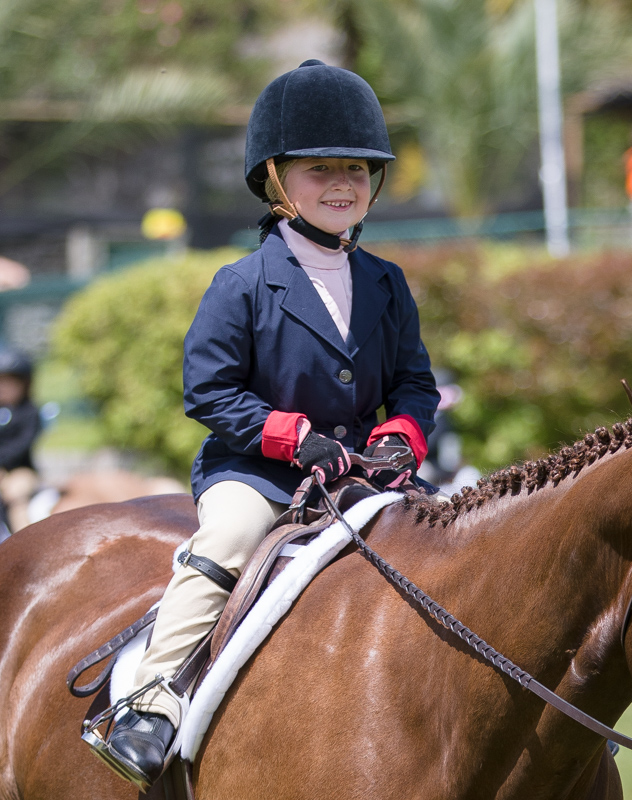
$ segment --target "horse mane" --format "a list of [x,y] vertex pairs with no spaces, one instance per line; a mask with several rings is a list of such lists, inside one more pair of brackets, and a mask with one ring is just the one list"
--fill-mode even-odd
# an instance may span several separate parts
[[459,517],[473,509],[480,507],[495,497],[516,496],[526,489],[529,494],[549,484],[556,486],[569,475],[577,475],[586,465],[590,465],[607,454],[613,454],[623,447],[627,449],[632,447],[632,417],[623,423],[615,423],[610,430],[602,426],[570,446],[564,446],[557,452],[540,459],[500,470],[478,480],[476,488],[467,486],[451,497],[451,502],[438,502],[408,495],[403,500],[404,509],[416,512],[416,523],[426,521],[432,526],[439,522],[445,527]]

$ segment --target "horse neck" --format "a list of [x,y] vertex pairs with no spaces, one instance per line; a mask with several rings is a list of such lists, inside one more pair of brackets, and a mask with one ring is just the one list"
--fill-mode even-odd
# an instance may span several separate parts
[[[467,536],[494,550],[495,569],[501,572],[506,591],[515,593],[521,587],[521,597],[528,617],[548,619],[551,634],[563,638],[575,638],[583,651],[601,659],[606,652],[617,645],[632,586],[630,575],[632,560],[632,494],[628,489],[632,471],[632,450],[608,456],[577,474],[529,493],[524,487],[517,496],[500,498],[472,515]],[[466,514],[455,526],[455,534],[465,533]]]
[[[629,578],[632,561],[632,496],[628,489],[632,462],[632,451],[610,456],[566,479],[530,492],[525,489],[515,496],[496,497],[461,514],[444,528],[440,523],[411,526],[402,540],[402,548],[394,557],[394,564],[411,563],[410,553],[420,553],[411,567],[422,588],[492,646],[550,688],[605,723],[613,725],[632,698],[631,672],[620,643],[620,632],[632,583]],[[480,745],[475,762],[463,757],[459,769],[463,786],[475,785],[482,764],[497,763],[499,772],[491,777],[495,793],[501,785],[527,788],[508,797],[531,797],[535,771],[560,790],[577,783],[579,768],[590,770],[598,744],[595,736],[514,686],[508,694],[505,677],[490,677],[489,668],[474,654],[465,661],[457,655],[465,647],[437,629],[433,638],[421,632],[425,650],[424,671],[441,677],[447,698],[459,687],[476,686],[475,697],[461,696],[478,721],[497,714],[484,728],[474,728],[469,717],[447,699],[440,714],[466,752],[474,736]],[[451,653],[444,649],[439,639],[452,641]],[[506,746],[507,764],[502,763],[500,747]]]
[[[631,672],[632,658],[632,634],[627,637],[625,652],[621,644],[621,632],[632,588],[632,494],[628,489],[632,471],[632,450],[608,456],[574,476],[529,493],[524,489],[518,496],[500,499],[492,523],[489,510],[472,518],[471,538],[485,540],[488,531],[498,553],[495,563],[495,581],[504,583],[503,602],[510,594],[517,598],[502,615],[501,627],[507,629],[511,651],[500,650],[547,686],[604,722],[613,725],[632,698]],[[538,726],[539,737],[557,739],[567,734],[569,747],[576,755],[583,741],[587,748],[594,747],[594,737],[547,709]]]

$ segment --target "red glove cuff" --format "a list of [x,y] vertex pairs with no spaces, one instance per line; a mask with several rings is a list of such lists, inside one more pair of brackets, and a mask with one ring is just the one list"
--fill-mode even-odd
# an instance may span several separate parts
[[428,453],[428,448],[425,437],[417,422],[409,415],[404,414],[392,417],[382,424],[373,429],[368,439],[367,446],[372,444],[381,438],[389,434],[397,434],[407,441],[413,452],[417,463],[417,467],[419,467]]
[[291,462],[294,457],[294,453],[299,442],[299,433],[303,439],[306,434],[305,423],[310,424],[304,414],[297,413],[272,411],[265,422],[262,433],[262,452],[265,457]]

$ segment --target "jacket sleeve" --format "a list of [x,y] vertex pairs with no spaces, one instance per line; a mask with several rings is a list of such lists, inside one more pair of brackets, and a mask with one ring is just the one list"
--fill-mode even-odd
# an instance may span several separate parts
[[193,322],[185,338],[183,375],[185,414],[206,426],[234,451],[251,455],[261,455],[262,430],[272,408],[249,389],[249,377],[253,368],[253,315],[252,300],[248,286],[242,277],[228,268],[221,268],[203,298]]
[[419,426],[426,440],[435,427],[434,417],[440,398],[432,372],[428,353],[420,337],[419,311],[403,275],[398,267],[397,293],[399,310],[399,335],[397,353],[393,373],[383,400],[387,418],[402,415],[410,416]]

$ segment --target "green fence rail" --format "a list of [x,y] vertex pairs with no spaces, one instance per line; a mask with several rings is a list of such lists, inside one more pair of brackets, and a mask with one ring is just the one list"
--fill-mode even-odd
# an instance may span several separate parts
[[[367,222],[362,233],[362,243],[400,242],[433,244],[443,240],[471,238],[490,239],[520,239],[524,237],[544,241],[545,225],[544,215],[542,211],[497,214],[493,216],[463,219],[449,218]],[[569,232],[574,243],[578,246],[588,246],[602,244],[602,239],[616,236],[615,244],[632,246],[632,218],[628,208],[604,210],[576,209],[569,211]],[[246,229],[237,232],[231,239],[231,244],[251,249],[258,247],[258,232],[254,229]]]

